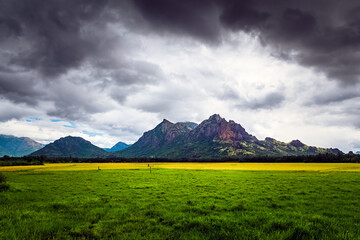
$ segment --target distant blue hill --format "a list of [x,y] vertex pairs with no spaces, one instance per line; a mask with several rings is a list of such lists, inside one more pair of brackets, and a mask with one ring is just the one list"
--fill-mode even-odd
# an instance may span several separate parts
[[111,148],[103,148],[105,151],[110,152],[114,152],[122,150],[129,147],[130,146],[131,146],[130,144],[126,144],[126,143],[120,141]]
[[20,157],[25,156],[44,147],[44,145],[26,137],[17,137],[9,135],[0,135],[0,157],[4,156],[5,155],[12,157]]
[[360,151],[358,151],[354,154],[360,154]]

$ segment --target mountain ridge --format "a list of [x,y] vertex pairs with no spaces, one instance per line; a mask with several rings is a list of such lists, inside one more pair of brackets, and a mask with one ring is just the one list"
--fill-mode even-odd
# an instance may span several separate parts
[[80,137],[67,136],[54,141],[54,142],[47,145],[45,147],[30,154],[30,156],[40,156],[44,155],[50,158],[64,157],[85,158],[93,158],[104,157],[109,156],[107,152],[101,148],[94,145],[90,142]]
[[[191,122],[181,122],[173,123],[166,119],[164,119],[152,129],[145,132],[135,143],[130,146],[120,141],[112,147],[113,151],[110,149],[103,149],[82,138],[69,136],[61,138],[30,154],[30,156],[39,156],[44,155],[51,158],[61,157],[90,158],[123,157],[126,158],[158,158],[181,159],[185,158],[198,159],[233,158],[272,156],[289,156],[314,155],[327,153],[338,154],[343,152],[337,149],[309,146],[296,139],[287,143],[268,137],[263,140],[258,139],[254,136],[250,134],[239,124],[232,120],[227,121],[218,114],[215,114],[206,119],[199,124]],[[116,152],[117,148],[127,147]]]
[[30,138],[26,137],[17,137],[12,135],[8,135],[0,134],[0,156],[4,156],[6,155],[12,157],[20,157],[25,156],[37,150],[41,149],[44,145],[44,144],[39,143]]
[[254,136],[248,133],[240,124],[236,123],[232,120],[227,121],[218,114],[214,114],[192,129],[185,128],[181,123],[172,123],[165,119],[153,129],[144,133],[142,137],[130,147],[115,153],[116,156],[123,157],[148,157],[171,158],[213,158],[236,157],[267,156],[285,156],[308,155],[314,155],[324,153],[330,153],[337,154],[342,152],[337,149],[329,149],[310,146],[304,144],[298,140],[294,140],[288,143],[283,142],[268,137],[263,140],[259,140]]

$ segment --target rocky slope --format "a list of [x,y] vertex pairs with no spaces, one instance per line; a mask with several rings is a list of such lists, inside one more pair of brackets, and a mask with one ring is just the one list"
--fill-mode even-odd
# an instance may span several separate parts
[[17,137],[9,135],[0,135],[0,157],[4,156],[5,155],[15,157],[21,157],[29,154],[42,148],[44,145],[26,137]]
[[144,133],[142,137],[138,141],[128,148],[116,153],[116,156],[125,157],[156,157],[160,155],[163,156],[165,152],[169,149],[169,146],[175,146],[183,141],[185,136],[196,126],[196,124],[187,122],[188,123],[177,123],[175,124],[165,119],[161,123],[157,125],[154,129]]
[[236,123],[232,120],[228,121],[216,114],[198,125],[191,128],[186,123],[172,123],[167,120],[163,120],[160,124],[153,129],[147,132],[135,143],[131,147],[115,153],[119,157],[152,157],[175,158],[212,158],[235,157],[264,156],[312,155],[323,153],[339,153],[339,149],[327,149],[308,146],[297,140],[292,141],[288,143],[281,142],[271,138],[267,138],[264,140],[259,140],[254,136],[250,135],[241,125]]

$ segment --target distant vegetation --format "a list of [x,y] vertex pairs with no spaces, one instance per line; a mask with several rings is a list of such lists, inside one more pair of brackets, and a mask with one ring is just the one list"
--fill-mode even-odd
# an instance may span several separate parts
[[263,157],[263,156],[239,159],[239,162],[294,162],[315,163],[360,163],[360,155],[346,154],[333,154],[327,153],[325,154],[314,155],[302,156],[280,156],[276,157],[272,156],[267,156]]
[[272,156],[247,157],[239,158],[233,158],[201,159],[181,158],[183,159],[163,158],[124,158],[118,157],[96,158],[74,158],[70,157],[50,158],[43,156],[27,156],[19,158],[9,157],[4,157],[0,158],[0,166],[34,165],[40,165],[46,163],[102,163],[100,162],[117,163],[146,162],[144,163],[151,162],[266,162],[275,162],[282,163],[280,162],[288,163],[292,162],[319,163],[360,163],[360,155],[348,154],[319,154],[321,155],[297,156],[280,156],[276,157]]
[[41,156],[35,157],[31,156],[19,157],[15,157],[3,156],[5,157],[0,158],[0,166],[13,166],[32,165],[43,165],[46,158],[47,157]]

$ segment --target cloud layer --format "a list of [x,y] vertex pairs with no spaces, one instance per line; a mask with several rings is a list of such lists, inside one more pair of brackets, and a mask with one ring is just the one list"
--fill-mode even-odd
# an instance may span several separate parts
[[[342,2],[331,0],[302,1],[276,0],[263,1],[257,0],[187,0],[179,1],[157,0],[108,0],[40,1],[2,0],[0,4],[0,105],[0,129],[9,134],[21,135],[26,125],[32,131],[26,131],[29,135],[42,128],[57,132],[53,134],[37,133],[36,139],[44,141],[52,140],[64,133],[55,123],[48,120],[53,118],[75,122],[79,127],[64,132],[93,138],[101,145],[107,145],[118,140],[132,142],[163,118],[168,118],[173,121],[199,121],[216,112],[241,123],[259,137],[271,136],[286,140],[302,137],[304,142],[328,147],[357,148],[360,128],[357,118],[360,112],[359,98],[360,30],[360,4],[353,0]],[[30,117],[40,117],[46,120],[25,125],[24,120]],[[328,138],[324,129],[331,129],[329,134],[339,138]],[[86,136],[85,132],[98,134]]]

